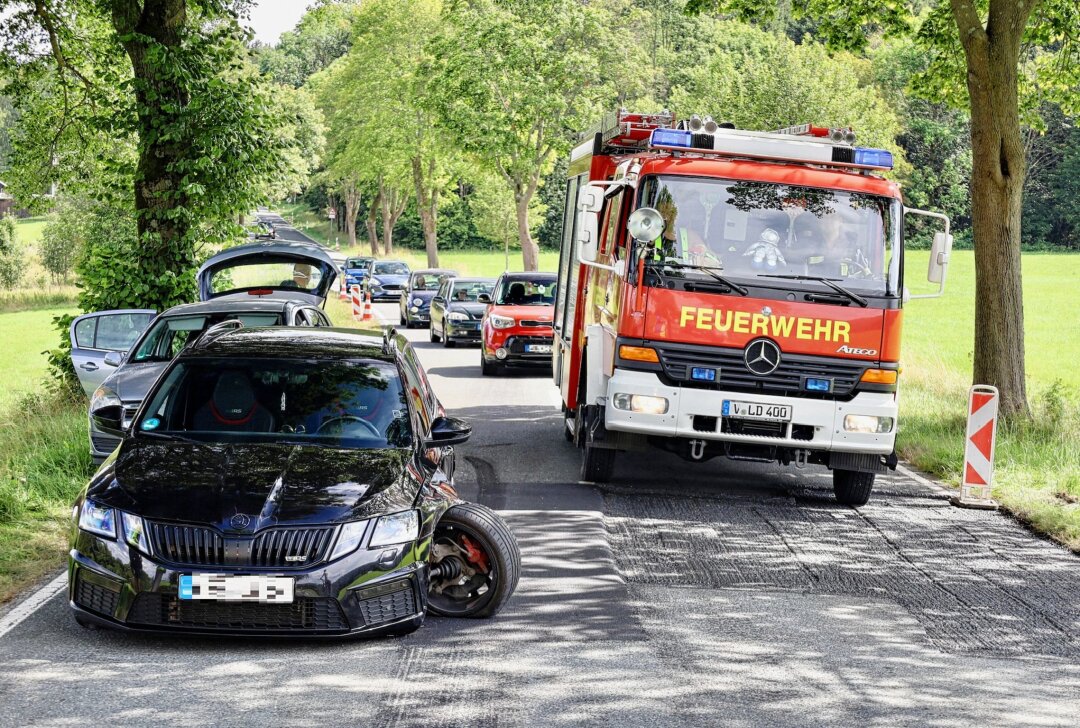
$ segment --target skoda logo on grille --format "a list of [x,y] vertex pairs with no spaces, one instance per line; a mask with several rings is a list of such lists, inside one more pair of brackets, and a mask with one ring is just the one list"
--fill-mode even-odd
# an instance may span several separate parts
[[776,370],[780,363],[781,355],[778,345],[769,339],[755,339],[748,344],[744,352],[744,359],[747,369],[758,376],[767,376]]
[[244,530],[250,525],[250,518],[247,514],[237,513],[230,518],[229,523],[230,527],[235,530]]

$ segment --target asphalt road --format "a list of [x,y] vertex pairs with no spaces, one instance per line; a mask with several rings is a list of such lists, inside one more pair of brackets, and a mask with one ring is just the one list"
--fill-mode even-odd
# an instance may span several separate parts
[[[58,595],[0,638],[0,725],[162,723],[181,725],[536,726],[604,725],[621,726],[963,726],[1080,724],[1080,559],[1038,538],[1000,514],[954,509],[941,492],[901,474],[883,479],[869,505],[857,510],[834,504],[827,471],[713,461],[695,466],[658,450],[622,456],[612,485],[602,489],[578,482],[578,452],[562,438],[556,389],[544,373],[480,378],[478,349],[429,344],[425,330],[409,333],[447,410],[474,422],[474,438],[460,449],[459,487],[464,497],[496,507],[507,517],[523,549],[524,571],[518,592],[496,619],[483,621],[432,620],[406,638],[343,643],[146,638],[78,628]],[[395,306],[379,304],[379,315],[396,322]]]

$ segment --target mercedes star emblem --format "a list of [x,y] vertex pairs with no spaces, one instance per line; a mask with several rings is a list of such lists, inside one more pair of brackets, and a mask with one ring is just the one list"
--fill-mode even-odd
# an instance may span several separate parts
[[247,528],[250,523],[250,519],[248,515],[240,513],[237,513],[231,517],[229,523],[231,528],[235,530],[243,530]]
[[776,370],[780,363],[781,355],[778,345],[769,339],[760,338],[750,342],[746,347],[744,353],[744,358],[747,369],[754,374],[760,376],[767,376]]

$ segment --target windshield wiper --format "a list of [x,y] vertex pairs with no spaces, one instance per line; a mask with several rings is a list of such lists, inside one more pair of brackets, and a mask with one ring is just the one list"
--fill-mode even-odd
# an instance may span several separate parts
[[781,279],[814,281],[823,283],[837,292],[845,296],[862,307],[868,307],[868,300],[839,285],[829,278],[814,276],[786,274],[758,274],[758,277],[775,278]]
[[[722,269],[714,267],[687,263],[680,261],[653,261],[649,265],[655,268],[663,266],[670,266],[676,268],[699,270],[704,272],[718,282],[743,296],[748,295],[748,289],[715,272]],[[664,275],[660,273],[661,278],[664,279]]]

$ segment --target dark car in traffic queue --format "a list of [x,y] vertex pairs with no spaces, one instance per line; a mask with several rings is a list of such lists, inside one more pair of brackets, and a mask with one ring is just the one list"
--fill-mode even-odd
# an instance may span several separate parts
[[550,367],[554,335],[553,324],[555,293],[557,278],[555,273],[526,272],[522,273],[504,273],[498,280],[493,293],[483,299],[488,303],[481,326],[481,373],[485,376],[496,375],[508,367]]
[[430,322],[430,307],[432,299],[436,294],[443,281],[457,276],[456,271],[445,269],[424,269],[411,272],[406,288],[402,291],[399,301],[400,324],[408,328],[416,326],[427,326]]
[[445,347],[452,347],[459,343],[476,343],[480,341],[480,323],[488,304],[482,300],[492,292],[496,280],[487,278],[456,278],[444,281],[431,303],[431,324],[429,336],[431,343],[441,341]]
[[393,300],[398,299],[401,293],[407,286],[411,270],[405,262],[393,260],[376,260],[370,266],[362,283],[362,293],[371,296],[372,300]]
[[[209,330],[175,358],[138,411],[118,450],[101,467],[74,503],[68,592],[71,609],[80,625],[150,632],[338,637],[412,632],[428,614],[481,618],[495,614],[515,590],[521,566],[516,540],[500,517],[485,507],[461,501],[454,487],[455,446],[467,441],[472,429],[464,421],[447,417],[407,339],[390,329],[383,337],[342,329],[245,328],[232,321]],[[93,413],[100,426],[120,434],[121,408],[106,405]]]
[[[238,320],[249,326],[330,326],[330,321],[321,308],[336,275],[333,261],[323,248],[305,243],[278,242],[249,244],[226,249],[206,261],[197,274],[201,302],[173,307],[157,316],[147,310],[108,310],[86,314],[73,320],[69,330],[73,364],[85,392],[90,398],[90,410],[108,403],[122,405],[128,422],[150,387],[174,355],[207,328],[226,320]],[[98,464],[120,444],[118,438],[101,431],[90,417],[89,436],[91,455]]]

